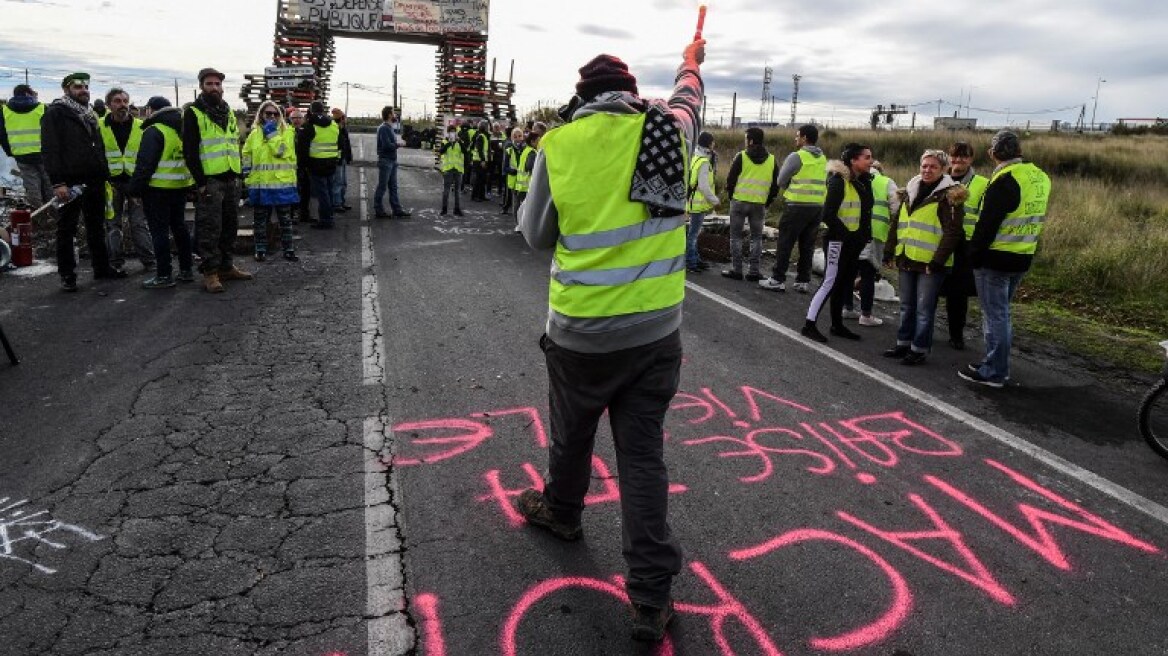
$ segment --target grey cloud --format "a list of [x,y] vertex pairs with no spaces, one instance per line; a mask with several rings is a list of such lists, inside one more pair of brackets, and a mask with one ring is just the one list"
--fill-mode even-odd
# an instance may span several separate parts
[[530,24],[522,24],[518,26],[526,31],[535,32],[547,32],[546,28],[540,25]]
[[582,25],[577,28],[580,33],[592,36],[619,39],[632,39],[636,36],[630,32],[624,30],[596,25]]

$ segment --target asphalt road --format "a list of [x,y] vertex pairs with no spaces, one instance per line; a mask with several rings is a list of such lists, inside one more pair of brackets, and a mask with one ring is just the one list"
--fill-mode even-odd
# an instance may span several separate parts
[[[879,356],[894,339],[894,306],[879,306],[886,326],[863,330],[862,342],[814,345],[796,334],[808,296],[772,293],[709,273],[691,277],[685,309],[683,387],[667,420],[672,522],[688,561],[673,590],[680,611],[666,644],[653,649],[631,642],[619,580],[623,572],[611,436],[601,427],[582,542],[566,544],[523,525],[511,506],[518,491],[537,483],[546,461],[546,373],[537,343],[545,317],[549,252],[531,252],[496,203],[464,203],[465,217],[439,216],[440,180],[425,153],[404,152],[400,184],[411,220],[373,220],[370,202],[377,168],[357,165],[349,171],[351,210],[333,232],[305,231],[299,263],[240,261],[258,277],[213,297],[190,287],[146,293],[129,280],[83,284],[80,295],[60,294],[54,276],[0,278],[0,321],[25,362],[0,372],[0,654],[421,654],[450,656],[504,654],[1166,654],[1165,550],[1168,546],[1168,466],[1138,442],[1132,395],[1021,339],[1013,386],[1000,391],[970,388],[954,375],[976,352],[952,352],[942,341],[925,367],[904,368]],[[359,136],[356,150],[371,160],[372,137]]]

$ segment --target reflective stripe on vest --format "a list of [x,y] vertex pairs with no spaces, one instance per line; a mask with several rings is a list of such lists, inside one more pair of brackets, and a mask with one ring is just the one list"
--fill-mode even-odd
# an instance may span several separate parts
[[157,167],[149,182],[149,187],[161,189],[185,189],[193,185],[193,178],[190,173],[183,156],[182,140],[177,130],[160,123],[155,123],[150,128],[158,130],[163,137],[164,143]]
[[755,164],[748,156],[745,150],[740,155],[742,169],[736,184],[732,200],[765,204],[774,178],[775,166],[775,159],[773,154],[768,154],[767,159],[761,164]]
[[142,136],[142,120],[135,118],[131,119],[132,123],[129,136],[124,151],[120,150],[112,128],[108,124],[108,117],[99,121],[99,128],[105,149],[106,158],[111,176],[117,176],[123,174],[129,175],[133,174]]
[[890,230],[891,217],[889,200],[891,187],[893,180],[881,174],[876,174],[873,179],[872,184],[874,202],[872,212],[872,239],[886,243]]
[[[652,218],[644,204],[628,200],[645,115],[597,113],[549,131],[541,142],[552,197],[559,214],[560,237],[556,246],[549,289],[549,304],[553,312],[566,317],[587,318],[611,317],[663,310],[680,304],[684,297],[685,269],[685,216]],[[684,144],[678,156],[683,163],[686,157]]]
[[845,180],[844,197],[836,216],[842,221],[846,229],[850,232],[854,232],[858,230],[860,226],[861,212],[861,201],[858,193],[850,180]]
[[826,192],[826,175],[827,159],[822,153],[817,155],[805,149],[800,149],[797,154],[801,161],[801,166],[792,179],[788,187],[784,192],[784,199],[789,203],[807,204],[822,206],[825,200]]
[[966,201],[964,208],[965,213],[963,227],[967,239],[972,239],[975,227],[980,215],[980,206],[981,200],[990,181],[983,176],[975,174],[970,180],[967,188],[969,192],[969,196]]
[[461,146],[457,141],[453,141],[442,156],[440,163],[440,170],[445,173],[454,169],[460,173],[465,172],[465,158]]
[[[943,230],[938,214],[939,202],[927,202],[912,212],[908,211],[910,203],[906,200],[901,206],[898,220],[896,254],[905,256],[910,260],[920,263],[931,263],[934,255],[942,240]],[[955,257],[951,254],[945,266],[952,266]]]
[[[252,164],[246,180],[248,186],[253,189],[294,189],[297,183],[295,147],[291,141],[294,137],[294,128],[286,126],[281,133],[267,139],[261,129],[254,129],[249,135],[244,148],[245,158],[250,158]],[[277,157],[277,150],[284,145],[284,157]]]
[[[699,189],[699,182],[698,177],[703,163],[709,165],[710,161],[709,157],[695,154],[690,162],[689,182],[688,187],[689,191],[687,203],[687,212],[696,214],[709,212],[713,207]],[[707,180],[710,190],[714,190],[714,176],[712,164],[707,169]]]
[[233,112],[229,112],[226,130],[211,120],[207,114],[192,105],[190,109],[196,116],[200,139],[199,155],[204,175],[211,176],[230,172],[241,173],[239,138],[236,119]]
[[3,108],[3,114],[5,122],[5,129],[13,155],[18,156],[39,153],[41,149],[41,119],[45,112],[45,106],[42,102],[27,113],[14,112],[6,104]]
[[1050,179],[1043,171],[1033,164],[1027,162],[1010,165],[995,173],[990,182],[990,186],[1003,175],[1010,174],[1020,186],[1021,196],[1017,209],[1007,214],[990,246],[990,250],[1000,251],[1032,256],[1036,251],[1039,238],[1042,232],[1047,211],[1051,187]]
[[340,132],[339,126],[334,121],[327,126],[315,125],[314,136],[309,145],[309,156],[313,159],[339,159],[340,151],[338,143]]
[[526,170],[529,157],[535,156],[535,149],[525,145],[523,150],[519,157],[515,184],[514,188],[516,192],[526,193],[529,190],[531,173]]

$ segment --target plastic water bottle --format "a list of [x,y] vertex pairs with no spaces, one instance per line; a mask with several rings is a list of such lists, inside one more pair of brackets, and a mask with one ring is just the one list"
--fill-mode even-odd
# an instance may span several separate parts
[[67,200],[63,201],[58,197],[54,197],[51,202],[54,208],[60,208],[77,198],[86,190],[86,184],[76,184],[69,188],[69,196]]

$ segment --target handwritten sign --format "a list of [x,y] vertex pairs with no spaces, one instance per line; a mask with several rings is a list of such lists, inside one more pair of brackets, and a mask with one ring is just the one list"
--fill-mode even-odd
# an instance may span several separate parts
[[487,31],[489,8],[489,0],[289,0],[285,16],[290,19],[326,24],[331,31],[357,33],[437,34],[452,33],[478,33]]

